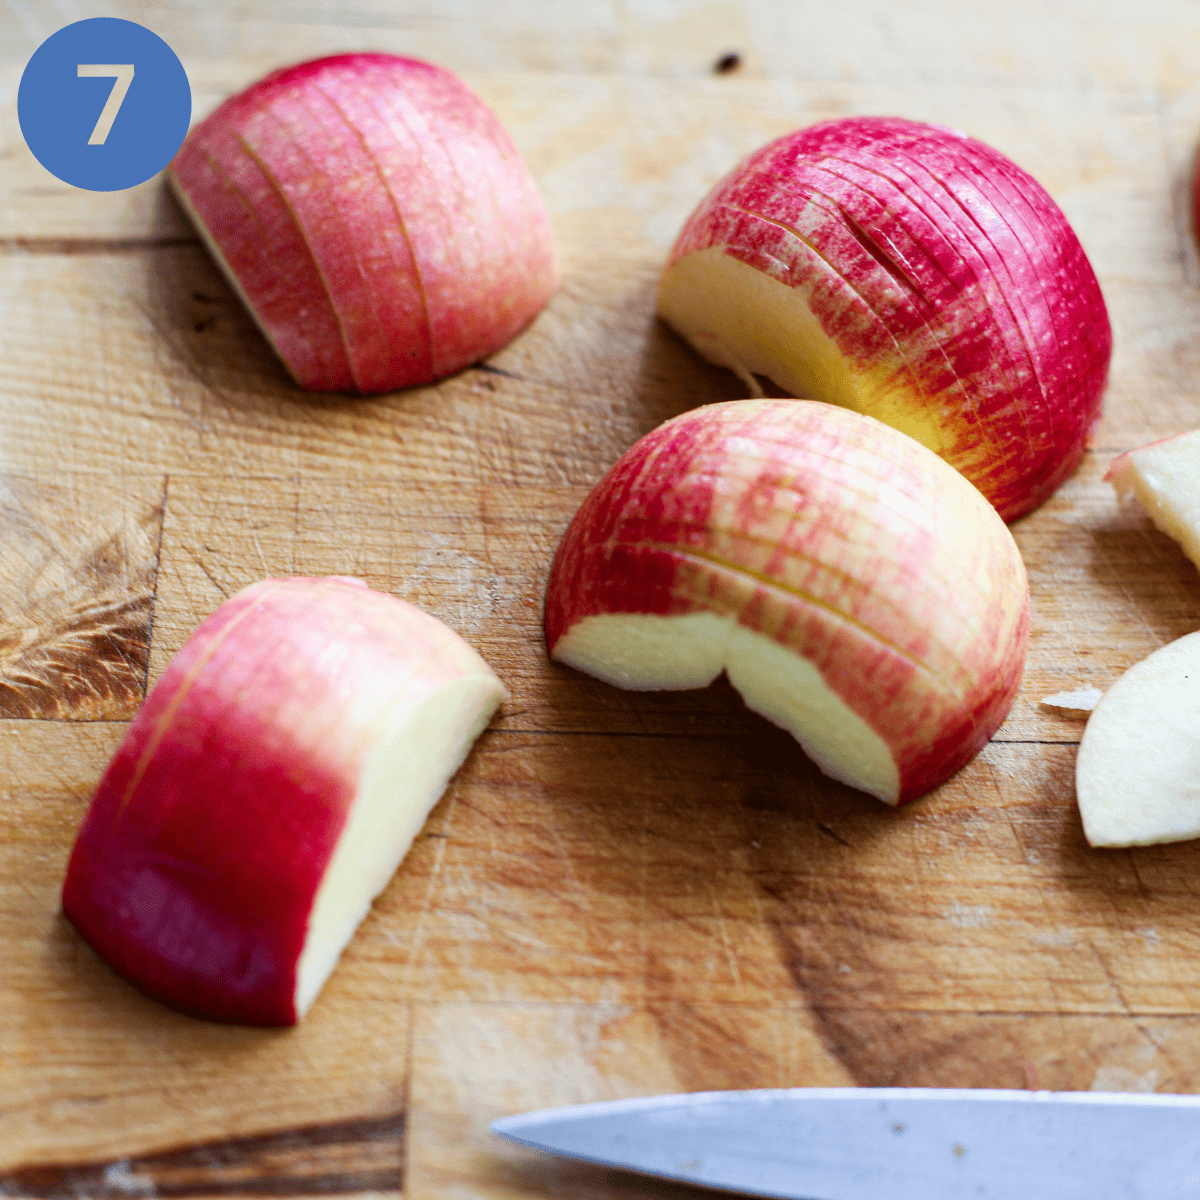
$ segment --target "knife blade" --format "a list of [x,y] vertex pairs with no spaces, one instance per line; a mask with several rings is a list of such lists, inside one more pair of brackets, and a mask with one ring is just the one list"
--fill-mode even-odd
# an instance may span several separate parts
[[496,1134],[528,1147],[598,1164],[717,1189],[789,1200],[1197,1200],[1200,1196],[1200,1096],[1184,1095],[936,1089],[802,1088],[657,1096],[545,1110],[499,1119],[490,1126]]

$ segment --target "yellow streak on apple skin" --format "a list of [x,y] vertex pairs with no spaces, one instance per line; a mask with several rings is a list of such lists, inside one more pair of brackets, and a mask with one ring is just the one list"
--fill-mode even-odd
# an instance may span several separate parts
[[[135,792],[196,679],[219,649],[242,622],[261,608],[266,598],[265,594],[255,603],[249,604],[223,627],[197,658],[172,694],[140,756],[130,781],[118,804],[117,817],[121,816]],[[257,586],[264,593],[281,590],[282,585],[274,581],[265,581]]]
[[748,707],[791,733],[824,774],[895,806],[900,792],[899,770],[887,743],[827,685],[815,665],[769,636],[738,624],[734,616],[696,612],[676,615],[644,614],[606,614],[587,617],[572,627],[554,646],[553,659],[629,690],[672,690],[705,687],[724,670]]
[[[939,455],[951,450],[953,444],[924,397],[890,383],[891,370],[853,374],[835,341],[826,334],[810,307],[811,286],[791,287],[727,253],[723,246],[712,246],[686,255],[664,271],[658,293],[658,313],[708,361],[738,371],[764,375],[796,397],[822,400],[876,418],[909,435]],[[713,306],[712,296],[721,296],[720,307]]]

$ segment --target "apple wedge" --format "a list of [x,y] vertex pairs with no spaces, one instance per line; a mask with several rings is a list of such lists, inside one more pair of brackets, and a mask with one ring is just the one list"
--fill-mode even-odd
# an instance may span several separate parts
[[718,183],[686,222],[669,257],[658,290],[658,314],[705,358],[737,372],[753,395],[761,395],[755,376],[762,374],[795,397],[835,403],[876,417],[916,438],[965,474],[1010,522],[1041,504],[1075,470],[1098,416],[1111,350],[1109,319],[1094,271],[1061,210],[1033,178],[992,148],[955,130],[897,118],[853,117],[802,128],[758,150]]
[[1076,793],[1086,838],[1093,847],[1127,847],[1191,839],[1200,834],[1200,631],[1172,641],[1128,669],[1104,694],[1087,721],[1076,760]]
[[1162,439],[1116,457],[1111,464],[1105,478],[1112,483],[1120,500],[1136,499],[1158,528],[1176,541],[1193,563],[1200,569],[1200,429]]
[[428,815],[505,693],[493,671],[458,635],[431,616],[356,579],[269,579],[238,592],[200,626],[154,685],[100,783],[73,849],[63,891],[64,913],[103,959],[143,991],[178,1010],[219,1021],[258,1025],[293,1025],[310,1006],[373,899],[390,879]]
[[551,223],[529,171],[503,125],[470,88],[446,69],[418,60],[379,52],[334,55],[274,72],[227,100],[191,131],[168,171],[168,182],[216,261],[299,386],[308,390],[375,393],[437,380],[497,351],[534,319],[558,285]]
[[633,446],[591,492],[565,532],[550,573],[544,629],[551,658],[621,687],[648,690],[704,687],[724,671],[750,707],[789,731],[825,773],[894,805],[931,791],[971,759],[1004,719],[1020,684],[1031,614],[1025,569],[1012,536],[993,508],[963,476],[913,439],[867,416],[819,402],[752,400],[705,406],[668,421]]

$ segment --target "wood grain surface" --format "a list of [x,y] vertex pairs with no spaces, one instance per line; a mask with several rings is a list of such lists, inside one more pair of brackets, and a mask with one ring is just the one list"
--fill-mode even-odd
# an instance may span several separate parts
[[[530,1108],[667,1091],[798,1085],[916,1085],[1200,1092],[1200,845],[1099,852],[1086,848],[1073,796],[1073,764],[1082,725],[1040,706],[1043,696],[1086,683],[1102,688],[1155,648],[1200,626],[1200,577],[1171,541],[1117,502],[1102,476],[1114,453],[1200,424],[1200,278],[1187,192],[1200,125],[1200,8],[1184,0],[1017,0],[996,9],[945,0],[644,0],[214,1],[203,5],[9,0],[0,8],[0,1060],[0,1195],[22,1197],[399,1195],[416,1200],[682,1200],[708,1194],[540,1157],[490,1138],[490,1119]],[[652,317],[655,277],[679,225],[707,188],[750,149],[801,124],[847,113],[891,113],[958,126],[998,147],[1039,178],[1066,210],[1099,273],[1118,346],[1102,424],[1083,466],[1055,498],[1013,528],[1031,575],[1035,622],[1025,682],[1012,714],[982,755],[937,793],[897,813],[820,776],[785,735],[746,713],[728,685],[685,694],[625,694],[547,662],[540,634],[541,593],[556,540],[589,488],[636,438],[676,412],[742,393],[735,377],[702,364]],[[302,1026],[286,1032],[224,1028],[176,1015],[145,999],[101,964],[60,915],[59,890],[73,836],[99,776],[145,692],[197,623],[234,590],[265,575],[356,574],[434,612],[485,654],[511,691]],[[462,74],[499,113],[530,163],[554,219],[565,279],[548,310],[508,349],[436,386],[365,399],[297,393],[157,179],[123,193],[83,193],[58,182],[33,160],[16,125],[15,94],[23,65],[41,40],[69,21],[105,14],[141,21],[173,45],[192,79],[197,116],[271,67],[340,49],[381,49],[431,58]]]

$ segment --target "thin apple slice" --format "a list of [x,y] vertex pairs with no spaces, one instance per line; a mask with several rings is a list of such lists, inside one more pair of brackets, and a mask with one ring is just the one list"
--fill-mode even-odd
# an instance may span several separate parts
[[1076,761],[1076,794],[1087,841],[1094,847],[1123,847],[1180,841],[1200,835],[1200,631],[1167,644],[1128,669],[1103,696],[1088,719]]
[[1200,430],[1175,435],[1125,453],[1114,459],[1106,475],[1122,501],[1134,496],[1158,528],[1179,543],[1185,554],[1200,568]]
[[504,695],[502,685],[483,660],[452,631],[425,612],[352,579],[268,580],[237,593],[200,626],[154,686],[98,787],[72,853],[63,893],[64,912],[102,958],[142,990],[177,1009],[207,1018],[243,1024],[293,1024],[306,1012],[374,898],[391,877],[438,798]]

